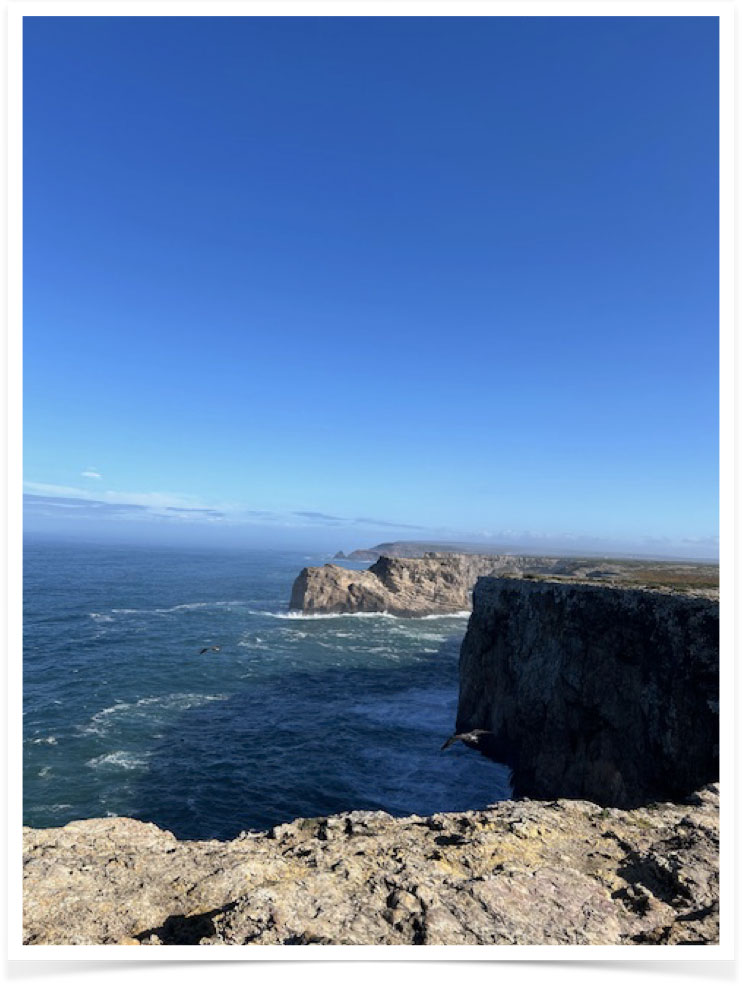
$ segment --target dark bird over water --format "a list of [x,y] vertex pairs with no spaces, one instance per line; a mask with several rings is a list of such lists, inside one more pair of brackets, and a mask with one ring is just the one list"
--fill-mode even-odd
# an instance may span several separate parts
[[474,744],[478,744],[480,739],[483,735],[490,735],[494,732],[482,729],[475,729],[468,732],[453,735],[446,740],[440,750],[444,750],[458,741]]
[[221,646],[217,645],[202,648],[199,653],[201,655],[209,651],[218,652],[221,650]]

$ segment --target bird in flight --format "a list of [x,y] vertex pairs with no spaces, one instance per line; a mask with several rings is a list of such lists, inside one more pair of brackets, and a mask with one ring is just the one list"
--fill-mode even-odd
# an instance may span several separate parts
[[490,735],[494,732],[482,729],[475,729],[468,732],[455,734],[448,738],[441,747],[441,750],[444,750],[458,741],[474,744],[478,744],[480,739],[483,735]]
[[199,654],[202,655],[207,652],[211,651],[215,652],[219,652],[221,650],[221,646],[217,645],[205,647],[200,650]]

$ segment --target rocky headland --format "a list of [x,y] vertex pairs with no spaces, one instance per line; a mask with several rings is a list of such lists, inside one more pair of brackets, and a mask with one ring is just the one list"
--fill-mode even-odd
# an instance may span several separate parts
[[497,556],[426,552],[424,556],[417,558],[382,556],[366,570],[352,570],[333,564],[304,568],[294,582],[289,607],[307,614],[354,613],[384,612],[403,617],[415,617],[469,610],[471,606],[471,591],[478,577],[493,573],[521,574],[527,569],[537,573],[571,572],[571,561],[539,557]]
[[[356,811],[325,818],[299,820],[229,841],[182,841],[151,823],[122,818],[77,821],[61,828],[24,831],[24,924],[27,944],[685,944],[718,942],[718,593],[696,574],[677,577],[685,589],[616,586],[606,567],[584,574],[536,576],[531,557],[528,578],[484,577],[477,582],[468,629],[461,649],[458,730],[484,729],[481,750],[513,767],[515,791],[521,798],[466,812],[396,819],[385,813]],[[497,557],[428,557],[418,560],[382,558],[364,574],[333,566],[304,570],[295,583],[291,606],[318,613],[379,609],[409,615],[462,609],[478,572],[497,565]]]
[[354,570],[330,563],[323,566],[304,568],[294,582],[289,605],[290,609],[308,614],[338,614],[383,612],[402,617],[414,617],[471,610],[472,590],[478,578],[487,575],[519,577],[553,576],[578,582],[644,588],[675,588],[691,593],[718,593],[718,567],[711,565],[618,560],[438,552],[427,551],[421,557],[381,556],[367,570]]
[[430,552],[490,554],[481,548],[477,550],[468,549],[462,545],[450,543],[437,543],[418,541],[396,541],[380,543],[372,547],[355,549],[346,555],[343,551],[336,552],[334,559],[344,559],[356,561],[375,561],[381,556],[412,558],[419,558]]

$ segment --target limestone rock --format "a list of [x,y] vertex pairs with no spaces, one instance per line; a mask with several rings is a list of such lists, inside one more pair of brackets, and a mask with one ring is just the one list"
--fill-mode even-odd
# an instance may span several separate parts
[[530,558],[525,562],[525,557],[466,555],[428,552],[421,558],[406,558],[382,556],[366,570],[356,571],[331,564],[304,568],[294,581],[289,608],[311,614],[328,613],[385,612],[398,616],[411,617],[468,610],[471,605],[471,590],[478,576],[495,572],[520,572],[525,564],[541,572],[551,571],[560,564],[559,560]]
[[[470,609],[472,588],[479,577],[487,575],[505,575],[538,580],[544,576],[564,581],[608,585],[679,588],[689,595],[718,598],[718,567],[704,564],[655,562],[636,560],[603,560],[533,556],[491,555],[427,551],[422,556],[404,557],[390,549],[389,554],[383,554],[365,571],[355,571],[331,564],[303,569],[293,585],[289,608],[307,613],[344,613],[384,611],[398,616],[415,617]],[[346,559],[367,558],[352,552]],[[392,548],[408,545],[404,543],[389,543]]]
[[512,801],[469,812],[396,819],[382,812],[356,811],[327,818],[294,821],[265,833],[247,833],[232,841],[180,841],[151,824],[120,818],[80,821],[62,828],[24,831],[24,942],[31,944],[555,944],[713,943],[718,941],[718,788],[711,785],[683,804],[663,804],[632,810],[603,809],[589,802],[560,800],[553,802]]
[[472,613],[460,655],[460,693],[456,727],[459,732],[480,728],[494,732],[486,741],[487,754],[514,767],[514,794],[545,798],[588,798],[607,805],[632,806],[658,798],[673,799],[718,778],[719,720],[718,602],[713,591],[675,593],[577,583],[561,583],[549,578],[534,581],[487,577],[477,582]]

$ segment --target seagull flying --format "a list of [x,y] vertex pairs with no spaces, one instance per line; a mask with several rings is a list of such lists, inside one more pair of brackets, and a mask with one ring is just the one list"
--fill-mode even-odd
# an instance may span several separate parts
[[448,738],[442,746],[440,750],[444,750],[458,741],[474,744],[478,744],[480,739],[483,735],[490,735],[494,732],[482,729],[475,729],[466,733],[455,734]]

